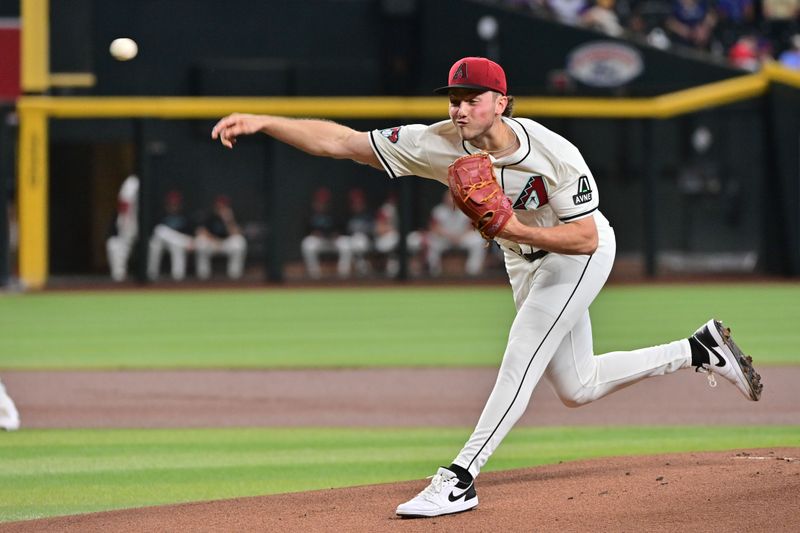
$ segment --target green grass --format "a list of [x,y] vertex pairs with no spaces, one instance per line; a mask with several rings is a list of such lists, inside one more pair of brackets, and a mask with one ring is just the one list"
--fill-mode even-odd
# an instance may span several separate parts
[[[7,295],[0,297],[0,368],[186,368],[420,366],[495,366],[501,357],[514,311],[508,287],[463,287],[439,288],[398,288],[176,292],[102,292]],[[800,313],[800,284],[728,284],[714,285],[611,286],[604,290],[592,308],[596,352],[638,348],[684,337],[713,315],[733,326],[737,342],[761,364],[800,364],[800,330],[793,324]]]
[[[466,429],[236,429],[160,430],[28,430],[0,435],[0,522],[122,508],[417,479],[430,475],[437,465],[448,463],[470,433]],[[509,469],[593,457],[761,447],[800,446],[800,426],[788,427],[689,427],[565,428],[516,428],[506,439],[484,471]],[[396,502],[387,502],[387,511]]]

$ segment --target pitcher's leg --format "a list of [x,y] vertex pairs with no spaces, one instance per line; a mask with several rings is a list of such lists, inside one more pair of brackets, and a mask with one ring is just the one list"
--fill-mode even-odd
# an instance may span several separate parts
[[453,463],[466,469],[473,477],[477,475],[490,456],[523,413],[534,389],[564,338],[584,314],[606,280],[610,267],[607,257],[565,256],[555,254],[545,258],[534,275],[529,295],[520,308],[511,329],[509,340],[497,380],[474,432]]
[[535,306],[525,306],[519,313],[512,327],[508,343],[496,382],[479,420],[475,430],[453,463],[469,471],[472,476],[476,477],[490,456],[526,409],[531,395],[551,358],[567,330],[558,327],[557,318],[544,313]]
[[668,374],[691,365],[691,354],[688,341],[684,339],[666,344],[636,350],[612,352],[598,356],[593,355],[591,324],[587,311],[570,333],[566,335],[547,368],[546,375],[554,390],[565,405],[572,407],[583,405],[649,377]]

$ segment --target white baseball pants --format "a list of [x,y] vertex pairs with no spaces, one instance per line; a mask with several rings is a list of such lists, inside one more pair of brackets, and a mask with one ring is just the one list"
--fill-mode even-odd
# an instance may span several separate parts
[[449,250],[462,250],[468,253],[465,265],[465,270],[467,274],[472,276],[479,275],[482,271],[488,249],[485,241],[478,232],[471,231],[462,235],[456,244],[448,239],[432,233],[429,234],[428,243],[427,261],[430,269],[431,275],[436,276],[440,276],[442,269],[442,255]]
[[532,263],[509,251],[505,251],[506,264],[518,313],[511,327],[507,346],[496,383],[473,433],[453,462],[477,476],[483,466],[525,410],[535,387],[542,377],[546,376],[562,402],[573,408],[595,400],[647,377],[667,374],[691,365],[691,355],[688,341],[684,339],[667,344],[628,352],[613,352],[598,356],[593,353],[592,335],[588,309],[606,281],[613,263],[616,247],[613,230],[598,212],[595,216],[599,234],[599,247],[593,255],[564,255],[552,253]]
[[148,265],[147,271],[149,279],[156,280],[159,275],[162,255],[165,247],[169,250],[170,256],[171,275],[174,280],[184,280],[186,271],[186,259],[188,251],[192,249],[194,241],[193,237],[177,231],[163,224],[155,226],[154,232],[149,242]]
[[324,253],[334,253],[338,254],[337,268],[337,275],[342,278],[348,277],[351,271],[353,251],[348,236],[340,236],[332,238],[327,238],[312,234],[304,237],[301,243],[301,250],[307,272],[312,279],[320,279],[322,275],[320,260],[320,255]]
[[128,263],[135,241],[135,237],[133,238],[118,235],[109,237],[106,242],[107,257],[110,269],[112,279],[115,281],[123,281],[127,278],[128,268]]
[[195,239],[196,272],[199,279],[208,279],[211,275],[211,257],[216,254],[222,254],[227,256],[227,276],[235,280],[242,277],[247,249],[247,243],[245,237],[238,234],[221,239],[199,235]]

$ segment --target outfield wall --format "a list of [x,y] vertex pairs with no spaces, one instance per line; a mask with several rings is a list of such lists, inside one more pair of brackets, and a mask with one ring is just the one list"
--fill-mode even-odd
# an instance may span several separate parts
[[[404,228],[424,227],[429,210],[442,193],[439,184],[405,179],[394,183],[352,163],[315,160],[265,139],[247,139],[232,154],[212,144],[207,136],[214,119],[234,110],[332,118],[362,130],[412,122],[433,122],[445,116],[444,101],[433,98],[330,97],[176,98],[154,97],[107,99],[108,95],[237,94],[421,94],[436,86],[454,54],[488,52],[473,30],[477,17],[491,13],[505,30],[496,44],[518,98],[517,115],[535,118],[570,139],[581,149],[602,186],[603,209],[616,227],[620,253],[640,258],[648,275],[657,275],[671,264],[691,268],[693,255],[730,255],[729,267],[741,272],[800,274],[800,223],[797,219],[798,173],[797,75],[771,66],[761,73],[748,75],[678,50],[668,53],[631,41],[620,41],[643,56],[644,71],[622,87],[601,90],[576,82],[565,98],[521,96],[551,91],[550,74],[563,68],[570,51],[599,35],[472,2],[403,2],[411,11],[389,10],[390,2],[316,0],[302,4],[309,14],[305,32],[290,31],[282,41],[275,41],[290,27],[275,22],[298,19],[295,2],[233,3],[222,13],[209,2],[175,2],[175,10],[151,24],[142,23],[158,6],[153,2],[77,0],[66,12],[63,3],[22,2],[31,43],[24,53],[29,92],[49,91],[51,96],[20,101],[20,140],[17,195],[21,217],[20,275],[28,286],[41,286],[49,275],[105,273],[104,239],[113,212],[115,191],[128,173],[137,171],[145,176],[142,228],[147,235],[167,189],[182,188],[190,211],[201,211],[218,192],[232,196],[241,221],[252,227],[251,260],[277,279],[283,262],[297,260],[310,194],[321,183],[333,188],[341,210],[347,188],[364,187],[373,208],[390,192],[405,197]],[[111,36],[130,35],[140,41],[140,56],[128,63],[113,62],[106,50]],[[713,141],[703,154],[692,148],[691,135],[704,128]],[[465,19],[445,35],[439,30],[442,17],[457,10]],[[236,39],[222,39],[217,28],[238,27]],[[401,75],[385,68],[405,62],[414,68]],[[175,18],[181,9],[193,11],[192,20]],[[700,257],[699,270],[715,270]],[[659,96],[618,98],[638,94]],[[547,42],[547,53],[537,52]]]

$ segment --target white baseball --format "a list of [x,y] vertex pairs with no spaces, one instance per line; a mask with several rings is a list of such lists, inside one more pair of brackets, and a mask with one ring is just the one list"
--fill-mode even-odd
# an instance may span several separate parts
[[119,61],[127,61],[135,58],[138,52],[138,46],[136,42],[129,38],[117,38],[112,41],[109,48],[110,54]]

